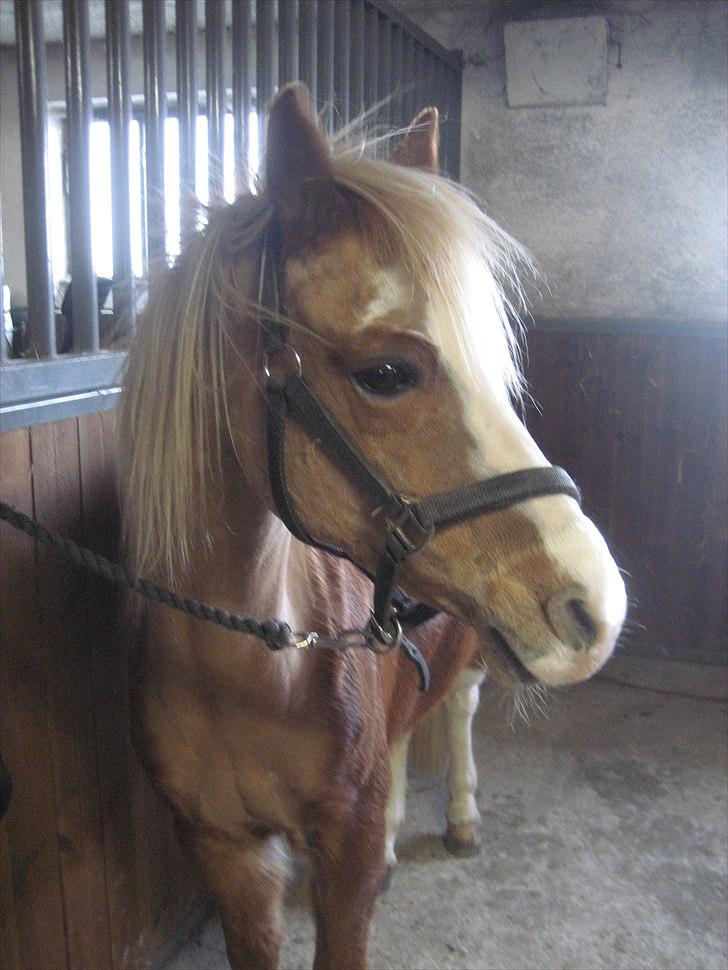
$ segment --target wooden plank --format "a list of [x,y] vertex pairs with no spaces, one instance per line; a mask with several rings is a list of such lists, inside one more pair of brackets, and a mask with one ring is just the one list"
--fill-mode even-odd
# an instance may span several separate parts
[[[57,799],[57,824],[69,970],[105,967],[112,963],[106,902],[106,890],[94,728],[94,702],[86,626],[86,611],[82,596],[83,582],[77,570],[61,561],[53,552],[38,548],[38,578],[39,604],[43,618],[43,638],[47,647],[50,711],[50,735]],[[47,526],[77,541],[81,538],[81,518],[78,443],[78,418],[32,428],[34,506],[37,518]]]
[[528,374],[534,394],[544,413],[529,412],[528,424],[550,459],[570,470],[584,492],[585,508],[603,530],[618,561],[629,572],[630,618],[645,627],[625,639],[633,652],[680,661],[725,663],[728,608],[726,589],[728,582],[726,504],[728,493],[726,340],[689,332],[678,333],[536,331],[531,335]]
[[[164,946],[201,898],[188,861],[177,844],[169,814],[153,790],[140,766],[130,739],[127,682],[128,655],[135,642],[135,626],[125,608],[122,596],[102,582],[89,579],[84,584],[89,607],[88,647],[93,658],[93,693],[96,713],[95,726],[114,970],[146,965]],[[111,558],[118,554],[119,524],[114,490],[115,472],[115,416],[112,412],[86,417],[79,422],[79,459],[81,475],[83,541]]]
[[10,864],[11,848],[7,830],[7,823],[0,821],[0,970],[22,970],[19,943],[15,915],[12,886],[12,873]]
[[[3,522],[0,526],[0,588],[2,592],[0,619],[0,746],[14,781],[13,799],[3,823],[3,912],[0,937],[5,941],[1,951],[2,967],[65,968],[67,964],[55,810],[55,786],[50,754],[48,719],[49,708],[45,640],[40,636],[34,545]],[[24,513],[33,515],[30,434],[25,428],[0,435],[0,497]],[[8,898],[12,903],[12,913],[6,909]]]
[[[94,699],[94,727],[99,786],[99,795],[107,889],[107,905],[113,967],[118,968],[128,966],[129,949],[141,920],[136,905],[133,839],[131,816],[126,698],[126,665],[125,646],[119,634],[121,597],[116,589],[91,577],[83,577],[83,594],[88,606],[88,648],[91,661],[91,689]],[[79,462],[81,486],[81,530],[84,544],[113,559],[118,553],[118,514],[115,498],[113,458],[113,413],[90,415],[79,420]]]

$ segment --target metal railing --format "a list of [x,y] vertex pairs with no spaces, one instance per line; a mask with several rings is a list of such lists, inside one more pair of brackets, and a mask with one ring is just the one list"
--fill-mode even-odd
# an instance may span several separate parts
[[[146,266],[169,257],[165,209],[165,118],[172,104],[179,130],[180,231],[183,238],[195,228],[196,214],[188,202],[197,182],[199,105],[207,118],[208,188],[210,201],[222,200],[226,113],[233,114],[232,149],[237,187],[247,185],[252,121],[282,83],[298,78],[305,82],[329,127],[345,123],[384,100],[376,122],[403,128],[424,105],[435,104],[441,111],[443,168],[455,178],[459,169],[461,65],[460,53],[447,51],[383,0],[176,0],[174,6],[175,92],[165,82],[171,7],[163,0],[141,0],[143,81],[144,247]],[[46,0],[14,0],[22,164],[25,261],[27,284],[27,320],[23,347],[10,348],[4,330],[0,337],[0,430],[111,408],[118,394],[123,354],[102,346],[92,248],[89,137],[94,108],[91,87],[89,0],[56,0],[63,12],[68,269],[72,284],[72,336],[61,346],[58,335],[59,315],[55,307],[48,223],[47,175],[48,87],[44,19],[53,3]],[[105,0],[106,118],[109,124],[114,318],[128,331],[134,324],[136,282],[132,270],[129,167],[132,114],[130,0]],[[200,101],[198,69],[204,21],[204,100]],[[264,124],[258,130],[260,155],[264,154]],[[5,264],[9,245],[19,245],[5,233]],[[3,265],[0,233],[0,276]]]

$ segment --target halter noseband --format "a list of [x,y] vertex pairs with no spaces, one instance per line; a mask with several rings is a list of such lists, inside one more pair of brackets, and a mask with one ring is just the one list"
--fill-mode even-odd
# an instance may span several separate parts
[[[503,509],[535,497],[564,494],[581,503],[580,491],[565,470],[555,466],[529,468],[467,484],[420,499],[410,499],[391,489],[314,394],[303,376],[300,357],[287,342],[288,327],[280,322],[283,290],[283,268],[279,253],[267,254],[269,236],[264,242],[261,259],[261,306],[270,310],[270,318],[261,313],[261,334],[265,355],[268,413],[267,438],[269,479],[277,512],[289,531],[301,541],[352,562],[374,582],[373,608],[365,633],[370,649],[383,654],[399,647],[418,669],[421,690],[427,690],[430,675],[420,651],[403,634],[403,627],[415,627],[436,615],[438,611],[424,604],[412,604],[397,588],[397,577],[402,564],[426,545],[436,530],[446,528],[471,517]],[[374,503],[374,516],[386,523],[376,571],[373,575],[340,549],[321,542],[310,535],[299,518],[287,487],[285,471],[285,425],[289,414],[326,446],[329,453]],[[272,362],[288,354],[294,371],[280,378],[272,372]]]

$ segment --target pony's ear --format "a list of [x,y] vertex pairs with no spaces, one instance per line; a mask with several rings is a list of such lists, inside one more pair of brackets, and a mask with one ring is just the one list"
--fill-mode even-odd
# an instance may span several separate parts
[[303,184],[310,181],[326,180],[332,176],[332,170],[327,142],[318,124],[308,90],[303,83],[290,83],[281,88],[271,104],[267,132],[266,167],[266,188],[273,203],[285,207],[297,204]]
[[391,162],[400,165],[418,168],[436,174],[439,170],[438,145],[439,141],[439,119],[437,107],[428,107],[421,110],[414,119],[404,140],[391,157]]

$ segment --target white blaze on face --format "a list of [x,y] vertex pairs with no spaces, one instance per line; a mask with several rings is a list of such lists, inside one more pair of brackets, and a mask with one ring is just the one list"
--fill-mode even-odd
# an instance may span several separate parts
[[403,283],[398,272],[392,269],[376,269],[371,276],[371,287],[375,294],[369,302],[362,313],[359,321],[355,327],[355,331],[360,331],[374,324],[393,313],[406,307],[410,294]]
[[[525,469],[550,465],[516,414],[508,392],[508,378],[512,364],[508,341],[498,316],[493,291],[495,284],[487,269],[472,267],[472,296],[465,302],[478,323],[481,337],[474,348],[475,362],[463,335],[458,335],[450,320],[437,320],[431,305],[427,329],[439,346],[451,379],[461,401],[463,419],[471,438],[469,464],[476,480]],[[559,574],[568,577],[569,584],[582,587],[588,594],[586,606],[602,628],[617,631],[623,622],[626,610],[626,595],[623,580],[602,536],[571,497],[560,495],[532,499],[518,505],[519,513],[528,517],[536,528],[544,550]],[[551,665],[567,665],[574,653],[569,646],[562,656],[557,648]]]

